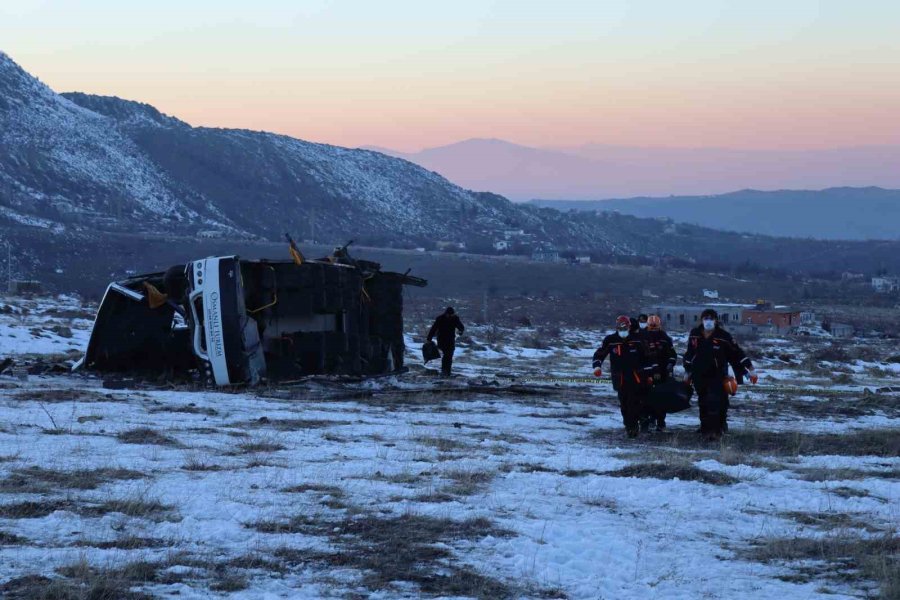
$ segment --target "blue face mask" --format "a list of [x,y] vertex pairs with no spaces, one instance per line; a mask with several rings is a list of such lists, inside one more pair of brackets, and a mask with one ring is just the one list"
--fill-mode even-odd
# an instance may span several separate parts
[[709,331],[714,329],[715,325],[715,321],[710,319],[704,319],[703,322],[703,326],[705,330]]
[[619,329],[618,334],[620,338],[624,338],[628,337],[629,333],[629,331],[625,330],[620,330]]

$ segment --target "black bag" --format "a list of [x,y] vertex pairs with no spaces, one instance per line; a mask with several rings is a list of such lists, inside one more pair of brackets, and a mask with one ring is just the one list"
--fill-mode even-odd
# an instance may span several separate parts
[[658,410],[662,409],[668,414],[682,411],[690,408],[690,400],[693,394],[693,390],[692,386],[674,378],[671,378],[664,382],[653,386],[648,397],[648,401],[652,407]]
[[423,344],[422,349],[423,360],[426,365],[429,361],[441,358],[441,354],[436,344],[432,341],[427,341]]

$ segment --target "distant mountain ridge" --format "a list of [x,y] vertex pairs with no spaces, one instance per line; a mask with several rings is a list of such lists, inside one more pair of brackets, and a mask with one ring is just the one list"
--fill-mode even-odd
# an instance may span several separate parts
[[[470,191],[415,163],[378,152],[314,143],[265,132],[192,126],[145,103],[80,93],[58,94],[19,67],[6,55],[0,52],[0,231],[20,255],[16,262],[34,273],[54,273],[68,260],[97,261],[112,244],[131,255],[142,255],[145,241],[221,239],[220,248],[239,238],[279,240],[284,232],[330,244],[354,239],[361,244],[388,247],[434,247],[439,240],[465,244],[469,252],[492,253],[496,242],[511,234],[519,243],[521,253],[542,245],[594,255],[598,259],[648,265],[664,257],[668,263],[701,264],[708,268],[747,263],[804,271],[900,266],[900,243],[810,242],[744,235],[609,212],[567,212],[511,201],[495,193]],[[494,140],[489,145],[519,154],[504,142]]]
[[591,201],[567,200],[533,200],[530,204],[562,210],[615,211],[640,217],[658,218],[663,217],[679,222],[695,224],[716,229],[783,237],[805,237],[840,240],[900,240],[900,191],[874,187],[856,188],[840,187],[816,191],[802,190],[787,190],[771,191],[743,190],[726,194],[707,196],[672,196],[663,198],[645,197]]
[[852,147],[816,150],[746,150],[711,148],[647,148],[592,144],[575,147],[530,147],[495,139],[471,139],[413,153],[382,151],[414,162],[470,189],[490,190],[516,200],[542,198],[588,200],[645,196],[722,194],[741,189],[819,189],[833,187],[863,187],[875,185],[887,188],[900,188],[900,145]]

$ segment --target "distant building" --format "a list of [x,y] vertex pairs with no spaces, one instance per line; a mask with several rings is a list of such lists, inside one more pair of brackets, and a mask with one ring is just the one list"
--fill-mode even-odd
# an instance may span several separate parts
[[848,272],[843,272],[841,276],[842,281],[859,281],[863,280],[866,276],[862,273]]
[[854,334],[854,327],[848,324],[838,323],[833,322],[829,324],[828,329],[833,337],[844,338],[852,337]]
[[542,248],[533,251],[531,257],[532,261],[538,262],[551,263],[560,262],[559,252],[557,250],[546,248]]
[[505,230],[503,233],[504,239],[509,240],[517,238],[524,237],[526,233],[521,229],[513,229],[511,230]]
[[742,323],[750,325],[767,325],[774,326],[780,332],[786,331],[794,327],[801,325],[801,312],[784,306],[774,306],[770,303],[759,299],[753,308],[745,309],[742,314]]
[[494,241],[493,246],[496,251],[506,251],[510,249],[511,245],[510,241],[504,240]]
[[460,251],[465,250],[466,246],[465,242],[451,241],[437,241],[436,246],[438,250],[447,251]]
[[740,324],[742,312],[748,305],[734,304],[686,305],[656,304],[644,308],[643,313],[659,315],[664,328],[668,330],[687,330],[699,325],[701,313],[708,308],[714,308],[719,315],[719,320],[724,327],[732,323]]
[[891,293],[900,291],[900,277],[884,277],[873,277],[871,281],[873,290],[878,293]]
[[713,299],[719,299],[719,294],[718,290],[708,289],[703,289],[702,292],[703,297]]
[[588,255],[583,255],[581,256],[575,256],[573,259],[573,263],[578,264],[590,264],[591,262],[591,257]]
[[811,311],[800,311],[800,323],[807,326],[814,325],[818,322],[817,317],[815,312]]

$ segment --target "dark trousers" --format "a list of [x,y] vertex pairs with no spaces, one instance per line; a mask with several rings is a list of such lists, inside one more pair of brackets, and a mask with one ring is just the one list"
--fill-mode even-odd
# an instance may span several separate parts
[[724,429],[727,418],[727,412],[729,404],[728,396],[724,389],[724,381],[718,378],[695,381],[695,387],[698,397],[698,404],[700,416],[701,434],[721,435]]
[[640,416],[641,422],[649,424],[654,422],[658,425],[665,426],[666,413],[664,409],[655,408],[649,404],[646,396],[641,399],[641,407]]
[[449,376],[451,373],[455,349],[455,345],[449,345],[447,346],[442,346],[440,349],[442,353],[442,374]]
[[[642,399],[640,418],[642,425],[654,422],[659,425],[665,426],[666,413],[664,409],[655,408],[648,402],[649,391]],[[654,378],[654,385],[666,382],[668,379],[668,373],[658,375],[658,379]]]
[[618,396],[620,404],[620,408],[623,419],[623,423],[627,431],[637,431],[639,427],[639,420],[641,412],[643,394],[636,387],[623,387],[618,390]]

